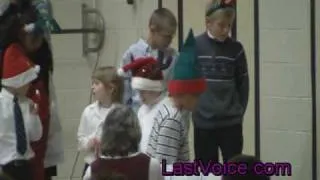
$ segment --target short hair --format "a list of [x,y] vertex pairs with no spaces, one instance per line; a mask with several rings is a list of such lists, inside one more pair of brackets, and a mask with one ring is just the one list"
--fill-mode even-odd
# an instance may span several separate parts
[[100,81],[106,86],[111,83],[112,84],[114,85],[114,91],[111,98],[112,98],[112,102],[118,102],[118,103],[122,102],[123,95],[124,89],[124,83],[123,78],[118,75],[117,70],[115,67],[110,66],[106,66],[104,67],[100,67],[95,70],[92,76],[92,79],[95,79]]
[[103,125],[102,135],[101,140],[101,151],[102,155],[109,156],[126,156],[131,153],[135,153],[138,152],[140,140],[141,140],[141,132],[140,125],[138,119],[136,115],[132,109],[123,105],[119,105],[109,112],[107,116]]
[[244,175],[224,175],[222,179],[223,180],[270,180],[270,177],[265,175],[258,175],[254,173],[254,167],[255,163],[261,163],[262,161],[256,157],[254,156],[241,154],[236,156],[227,161],[230,163],[230,162],[235,163],[247,163],[248,173]]
[[177,27],[177,22],[176,18],[172,12],[169,9],[165,8],[160,8],[155,10],[154,10],[149,20],[149,27],[155,26],[154,27],[154,29],[157,31],[161,31],[167,28],[171,28],[171,27],[176,29]]
[[[234,8],[230,6],[225,7],[221,7],[221,0],[209,0],[206,4],[206,9],[205,11],[206,17],[211,19],[211,18],[215,19],[221,17],[225,17],[229,19],[234,19],[236,13]],[[213,11],[211,10],[216,9]],[[219,7],[220,5],[220,9]]]

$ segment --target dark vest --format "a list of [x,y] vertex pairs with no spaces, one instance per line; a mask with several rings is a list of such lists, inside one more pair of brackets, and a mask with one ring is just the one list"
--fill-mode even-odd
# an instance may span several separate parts
[[96,160],[91,164],[91,168],[92,176],[93,180],[104,179],[127,180],[148,180],[149,178],[149,171],[150,157],[142,153],[133,157],[130,157],[118,159],[107,159],[99,158]]

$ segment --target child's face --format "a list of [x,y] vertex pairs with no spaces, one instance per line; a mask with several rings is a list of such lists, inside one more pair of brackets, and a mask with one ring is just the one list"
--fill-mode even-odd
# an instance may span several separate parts
[[215,18],[208,18],[206,21],[206,25],[208,30],[213,36],[219,40],[224,41],[229,35],[229,31],[230,33],[233,22],[233,18],[223,17],[224,16],[219,16]]
[[184,109],[189,111],[193,111],[196,108],[200,94],[181,94],[173,96],[172,97],[173,99],[176,106],[176,107]]
[[162,93],[160,92],[153,91],[139,90],[139,93],[142,103],[147,105],[151,105],[156,103],[156,101],[160,95]]
[[175,36],[176,31],[176,27],[172,27],[166,26],[168,27],[161,28],[164,30],[159,30],[161,31],[155,29],[151,29],[151,34],[152,42],[153,40],[155,47],[156,45],[158,49],[165,49],[171,44],[172,40]]
[[93,94],[96,100],[103,102],[103,101],[111,99],[111,95],[113,91],[113,89],[111,85],[107,87],[100,81],[95,79],[93,79],[92,88]]
[[41,46],[43,42],[43,37],[41,36],[36,36],[29,34],[28,33],[25,37],[24,45],[28,53],[29,52],[34,52],[38,50]]

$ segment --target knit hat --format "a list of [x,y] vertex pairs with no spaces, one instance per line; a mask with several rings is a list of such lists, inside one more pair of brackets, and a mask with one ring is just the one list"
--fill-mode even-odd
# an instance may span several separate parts
[[206,11],[206,16],[209,16],[215,12],[219,9],[230,8],[234,8],[235,4],[235,0],[219,0],[221,1],[216,1],[216,2],[211,4]]
[[11,44],[6,50],[4,56],[3,63],[3,67],[2,84],[5,86],[17,88],[21,87],[31,82],[35,79],[37,78],[40,68],[39,66],[34,66],[28,58],[26,57],[21,48],[18,44]]
[[153,57],[143,57],[133,60],[131,64],[126,65],[118,70],[118,74],[120,75],[124,75],[124,73],[130,70],[132,74],[132,78],[131,85],[133,89],[141,90],[156,91],[161,91],[164,89],[163,82],[163,76],[161,67],[159,65],[157,60]]
[[192,29],[191,29],[179,55],[179,56],[174,67],[172,80],[169,81],[168,88],[169,94],[172,95],[184,93],[201,93],[205,90],[206,86],[206,82],[204,78],[202,76],[198,65],[196,60],[195,45],[195,40]]

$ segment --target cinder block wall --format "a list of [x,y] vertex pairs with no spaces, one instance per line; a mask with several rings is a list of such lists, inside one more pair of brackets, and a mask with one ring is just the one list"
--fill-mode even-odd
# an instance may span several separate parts
[[[309,17],[310,11],[310,5],[308,0],[259,0],[260,36],[260,84],[261,89],[260,93],[261,101],[261,152],[262,158],[266,161],[276,162],[283,161],[290,162],[293,167],[293,180],[311,179],[311,102],[310,55],[310,21]],[[275,179],[288,179],[288,177],[274,178]]]

